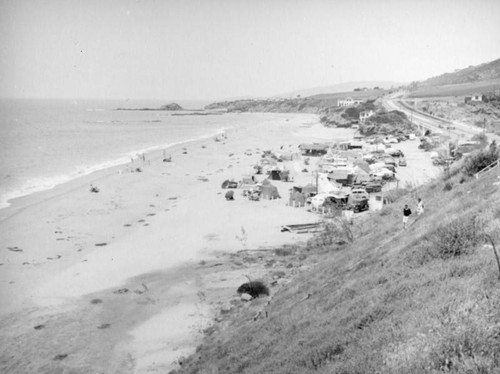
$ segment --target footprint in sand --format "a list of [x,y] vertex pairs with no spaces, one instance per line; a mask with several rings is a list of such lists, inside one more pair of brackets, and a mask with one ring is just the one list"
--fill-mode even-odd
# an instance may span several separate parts
[[101,246],[105,246],[108,244],[104,242],[102,243],[97,243],[94,245],[99,247]]
[[153,213],[149,213],[149,214],[146,215],[148,216],[154,216],[157,214]]
[[16,246],[14,247],[7,247],[9,251],[18,252],[23,252],[23,249],[20,248]]
[[62,360],[66,358],[67,358],[68,354],[60,354],[56,355],[53,359],[54,360]]
[[137,221],[140,223],[146,222],[144,221],[146,220],[142,219]]
[[106,329],[110,327],[112,325],[108,323],[104,323],[97,327],[99,329]]
[[133,225],[129,224],[125,224],[122,226],[126,227],[130,227]]
[[93,299],[89,302],[92,304],[98,304],[102,303],[102,299]]
[[44,326],[46,325],[41,324],[40,325],[34,326],[35,331],[36,330],[40,330],[46,327]]

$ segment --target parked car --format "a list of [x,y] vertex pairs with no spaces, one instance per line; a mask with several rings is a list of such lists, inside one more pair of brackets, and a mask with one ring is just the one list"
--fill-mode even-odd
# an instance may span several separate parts
[[402,158],[399,160],[399,166],[407,166],[407,162],[406,159]]
[[355,204],[353,205],[353,209],[354,213],[356,213],[368,210],[369,208],[369,203],[368,199],[362,199]]
[[369,196],[368,192],[363,188],[353,188],[350,193],[348,200],[349,204],[354,205],[363,200],[368,200]]
[[376,192],[381,192],[382,188],[382,184],[378,182],[370,181],[372,182],[368,182],[365,186],[365,190],[369,193]]

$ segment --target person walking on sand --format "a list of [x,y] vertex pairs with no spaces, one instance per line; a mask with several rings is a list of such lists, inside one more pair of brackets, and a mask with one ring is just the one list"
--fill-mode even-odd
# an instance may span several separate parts
[[409,217],[412,213],[410,208],[409,208],[407,204],[405,204],[403,211],[403,229],[406,229],[408,223]]
[[421,198],[418,198],[417,211],[417,215],[419,216],[423,214],[424,212],[424,206],[423,202]]

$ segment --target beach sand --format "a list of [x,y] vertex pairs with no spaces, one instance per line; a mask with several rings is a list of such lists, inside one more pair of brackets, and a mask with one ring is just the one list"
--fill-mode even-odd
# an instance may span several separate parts
[[[236,289],[250,277],[256,279],[269,276],[268,268],[285,270],[288,276],[307,268],[307,263],[279,261],[267,264],[258,251],[307,240],[311,234],[280,233],[281,225],[314,222],[322,218],[302,208],[287,207],[288,191],[293,185],[303,185],[314,181],[313,173],[301,173],[302,164],[295,165],[294,183],[274,181],[283,199],[250,201],[235,190],[235,201],[226,201],[220,184],[227,179],[241,180],[242,176],[251,174],[263,150],[297,150],[298,143],[351,139],[353,130],[323,128],[315,115],[267,114],[252,114],[266,119],[262,124],[246,127],[238,126],[227,132],[227,140],[217,142],[212,139],[194,142],[169,150],[173,162],[163,162],[161,152],[146,155],[146,162],[135,160],[134,164],[101,171],[47,191],[16,200],[11,207],[0,211],[1,246],[0,251],[0,317],[1,371],[12,373],[48,373],[68,371],[75,373],[128,373],[167,372],[178,364],[180,358],[192,353],[203,332],[210,328],[216,316],[229,310],[238,299]],[[401,182],[420,183],[438,172],[425,154],[417,149],[418,142],[407,142],[396,146],[407,154],[408,166],[400,178]],[[90,184],[99,188],[98,194],[89,192]],[[142,172],[130,172],[139,166]]]

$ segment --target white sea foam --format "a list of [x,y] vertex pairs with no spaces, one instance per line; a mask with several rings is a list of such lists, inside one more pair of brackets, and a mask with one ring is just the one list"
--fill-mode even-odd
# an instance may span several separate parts
[[103,170],[127,164],[138,155],[147,154],[161,150],[168,150],[174,147],[211,138],[225,132],[234,126],[226,126],[208,134],[174,142],[152,146],[131,151],[120,157],[100,163],[88,166],[82,165],[78,166],[72,171],[67,174],[61,174],[48,177],[43,177],[31,178],[27,180],[19,187],[15,189],[0,192],[0,209],[6,208],[10,206],[10,202],[14,199],[27,196],[34,193],[50,190],[60,185],[91,174]]

